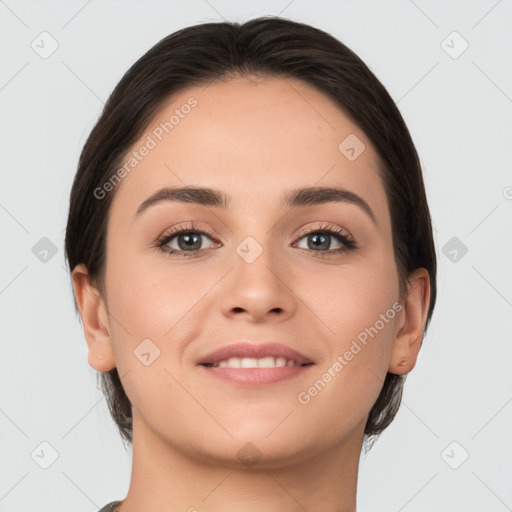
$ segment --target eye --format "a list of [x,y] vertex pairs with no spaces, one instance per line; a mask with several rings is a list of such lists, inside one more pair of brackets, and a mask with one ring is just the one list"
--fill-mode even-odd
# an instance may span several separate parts
[[[186,257],[193,257],[200,256],[201,252],[210,248],[216,244],[221,244],[212,235],[205,231],[198,228],[195,224],[191,223],[190,225],[182,226],[170,230],[164,233],[157,241],[156,246],[166,253]],[[357,248],[357,244],[350,234],[338,226],[323,225],[315,229],[303,232],[300,236],[297,247],[310,252],[317,257],[327,257],[353,250]],[[210,247],[204,247],[204,241],[205,239],[211,242]],[[333,248],[333,243],[338,246]]]
[[[324,256],[341,253],[355,249],[357,246],[354,239],[346,232],[342,228],[335,226],[323,225],[318,228],[302,233],[297,247],[319,253],[315,256]],[[333,241],[337,247],[332,248]]]
[[198,252],[205,249],[203,240],[206,238],[213,241],[212,235],[198,228],[193,224],[187,226],[183,226],[164,233],[158,240],[156,245],[168,254],[180,254],[187,257],[196,256]]

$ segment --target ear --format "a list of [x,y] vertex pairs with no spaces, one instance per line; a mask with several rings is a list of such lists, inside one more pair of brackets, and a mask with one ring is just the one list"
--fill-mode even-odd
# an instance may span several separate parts
[[414,368],[422,342],[430,299],[430,283],[428,271],[423,268],[419,268],[410,275],[409,279],[407,295],[401,317],[397,323],[397,331],[395,335],[395,339],[392,345],[388,371],[391,373],[400,375],[409,373]]
[[91,282],[87,269],[84,264],[79,264],[73,269],[72,276],[72,280],[75,297],[83,324],[85,338],[88,345],[88,363],[95,369],[101,372],[109,371],[115,367],[115,362],[110,334],[110,327],[108,315],[104,301],[99,291],[95,288]]

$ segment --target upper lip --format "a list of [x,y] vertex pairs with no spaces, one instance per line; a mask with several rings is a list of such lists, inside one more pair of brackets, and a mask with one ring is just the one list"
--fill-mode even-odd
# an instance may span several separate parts
[[258,359],[266,357],[283,357],[289,360],[293,360],[298,364],[309,364],[313,362],[305,356],[297,351],[283,344],[272,342],[259,343],[243,342],[239,342],[226,345],[209,353],[198,360],[197,364],[201,365],[214,363],[234,357],[243,358],[245,357]]

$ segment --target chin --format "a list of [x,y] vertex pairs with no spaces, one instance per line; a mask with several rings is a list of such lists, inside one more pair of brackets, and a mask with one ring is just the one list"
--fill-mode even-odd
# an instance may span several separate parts
[[317,452],[318,447],[298,444],[298,440],[285,440],[276,438],[277,442],[269,443],[263,436],[261,440],[253,439],[235,440],[227,443],[223,446],[207,447],[203,449],[196,446],[194,455],[203,462],[208,462],[218,466],[234,469],[261,470],[282,468],[305,461],[313,454]]

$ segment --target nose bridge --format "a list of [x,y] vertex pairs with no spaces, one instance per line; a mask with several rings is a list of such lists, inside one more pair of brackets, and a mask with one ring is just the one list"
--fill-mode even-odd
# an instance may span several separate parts
[[294,306],[294,300],[293,295],[285,284],[286,278],[282,273],[285,269],[283,265],[277,264],[280,256],[275,252],[280,249],[274,245],[269,234],[261,231],[258,235],[248,235],[234,248],[233,261],[233,269],[230,276],[228,289],[224,295],[223,306],[225,315],[243,311],[252,317],[260,319],[271,312],[278,312],[285,316],[292,313]]
[[276,248],[272,247],[271,237],[266,234],[259,234],[257,240],[255,236],[250,235],[246,236],[235,248],[236,257],[234,257],[234,272],[236,276],[236,282],[240,285],[249,285],[253,288],[255,292],[263,293],[272,291],[276,294],[276,290],[270,290],[279,286],[278,270],[274,263],[276,258],[274,252]]

